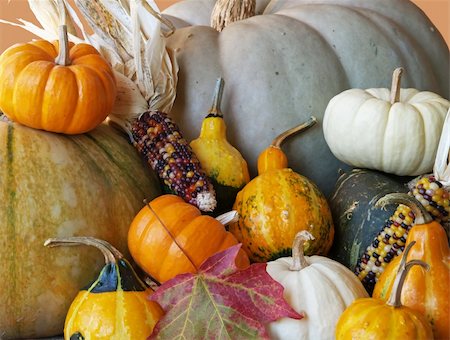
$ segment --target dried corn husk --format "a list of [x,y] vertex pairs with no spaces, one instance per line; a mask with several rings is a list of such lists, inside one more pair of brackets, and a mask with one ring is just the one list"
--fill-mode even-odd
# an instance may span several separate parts
[[449,190],[450,188],[450,109],[447,114],[445,119],[443,128],[438,147],[435,161],[433,171],[435,178],[439,181]]

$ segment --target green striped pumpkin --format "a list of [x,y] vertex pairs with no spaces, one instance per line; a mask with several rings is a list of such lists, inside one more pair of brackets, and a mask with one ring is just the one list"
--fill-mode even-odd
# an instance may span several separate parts
[[153,173],[146,170],[136,152],[123,136],[105,124],[88,134],[72,136],[60,135],[31,129],[12,123],[0,122],[0,263],[0,338],[24,338],[52,336],[63,332],[64,319],[71,302],[85,283],[93,279],[91,275],[102,268],[103,260],[94,249],[81,248],[52,250],[44,247],[44,242],[48,237],[91,236],[107,240],[127,256],[127,231],[134,216],[142,207],[144,198],[152,199],[160,193],[159,183]]

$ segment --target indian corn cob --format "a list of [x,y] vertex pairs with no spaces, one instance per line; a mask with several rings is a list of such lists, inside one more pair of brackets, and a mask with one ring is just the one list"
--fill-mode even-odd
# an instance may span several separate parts
[[212,185],[201,167],[198,159],[195,155],[187,142],[182,136],[180,131],[175,122],[164,113],[159,111],[148,111],[143,114],[132,124],[131,129],[134,145],[150,166],[156,171],[163,182],[168,186],[171,191],[180,196],[187,202],[197,206],[200,210],[208,212],[213,211],[216,205],[215,193]]
[[[403,252],[408,232],[413,227],[415,218],[411,209],[403,205],[399,205],[394,213],[388,220],[371,244],[363,254],[355,268],[355,273],[369,292],[372,292],[376,282],[383,271],[386,265]],[[449,191],[444,188],[442,184],[431,175],[423,177],[417,181],[410,190],[409,194],[414,196],[425,208],[432,216],[434,219],[444,225],[450,222],[450,205],[449,201],[450,195]]]

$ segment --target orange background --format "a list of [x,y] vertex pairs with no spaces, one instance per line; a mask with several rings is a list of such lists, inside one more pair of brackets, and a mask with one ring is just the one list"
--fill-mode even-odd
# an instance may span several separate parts
[[[450,46],[450,0],[411,0],[415,3],[424,11],[441,33],[446,41],[448,46]],[[0,18],[5,20],[14,21],[18,18],[22,18],[36,23],[29,8],[26,0],[0,0]],[[0,24],[0,53],[13,44],[19,42],[25,42],[35,38],[35,36],[19,28],[13,27],[8,25]],[[160,8],[162,10],[178,0],[156,0],[156,2]]]

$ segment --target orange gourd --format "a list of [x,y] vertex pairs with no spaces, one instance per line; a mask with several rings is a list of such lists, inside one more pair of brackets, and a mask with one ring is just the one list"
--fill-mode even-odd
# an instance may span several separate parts
[[[445,231],[438,222],[434,221],[422,205],[412,197],[405,194],[391,194],[384,197],[381,204],[394,203],[400,203],[406,205],[412,209],[416,217],[416,225],[412,227],[408,234],[406,246],[415,242],[407,257],[408,260],[421,260],[429,264],[431,269],[425,272],[417,268],[413,268],[405,281],[401,297],[402,304],[418,311],[427,317],[432,326],[435,339],[450,339],[450,251]],[[396,257],[385,269],[374,289],[373,296],[385,300],[391,292],[395,275],[401,263],[400,257]]]
[[[142,208],[133,220],[128,233],[128,246],[131,254],[136,263],[149,275],[156,280],[162,283],[182,273],[195,273],[201,264],[209,257],[215,253],[226,249],[238,243],[236,239],[231,233],[227,232],[219,216],[216,220],[210,216],[201,214],[198,208],[184,201],[178,196],[167,194],[158,197]],[[249,260],[244,251],[240,250],[236,260],[236,264],[240,269],[249,266]]]
[[305,254],[309,255],[318,254],[326,254],[331,246],[334,235],[334,229],[330,209],[324,196],[312,181],[287,167],[287,158],[280,146],[285,139],[293,134],[307,129],[317,122],[313,116],[309,121],[286,131],[273,140],[270,146],[261,153],[258,159],[258,176],[251,181],[238,193],[233,208],[238,211],[239,219],[236,223],[232,223],[229,229],[243,245],[243,248],[253,262],[265,262],[291,255],[292,240],[299,231],[306,230],[314,236],[314,240],[305,243]]
[[428,340],[433,339],[433,334],[431,326],[425,316],[416,310],[401,304],[400,297],[404,288],[404,283],[412,270],[425,271],[422,267],[429,269],[429,265],[422,261],[416,260],[406,262],[406,255],[414,243],[410,243],[410,247],[406,248],[403,256],[403,260],[395,275],[394,285],[387,302],[376,298],[363,298],[355,300],[342,314],[339,319],[336,326],[336,340],[364,340],[368,339],[375,340],[397,339],[408,340]]
[[27,43],[13,45],[0,56],[0,110],[11,120],[33,128],[69,134],[77,134],[90,131],[102,122],[112,110],[116,94],[116,83],[112,68],[92,45],[68,43],[66,26],[62,25],[60,29],[60,41],[51,42],[43,40],[33,41]]

